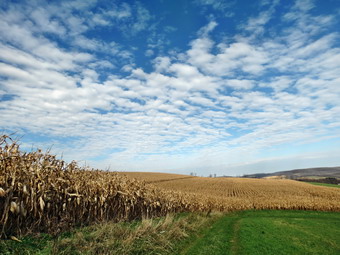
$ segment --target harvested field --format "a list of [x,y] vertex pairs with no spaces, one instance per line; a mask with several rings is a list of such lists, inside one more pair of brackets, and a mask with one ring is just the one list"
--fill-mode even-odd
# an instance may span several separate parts
[[194,195],[199,197],[202,204],[209,204],[211,208],[217,208],[221,210],[266,209],[293,209],[331,211],[340,211],[340,190],[336,188],[331,188],[311,185],[311,184],[299,182],[291,180],[270,179],[224,178],[215,178],[195,177],[183,175],[181,179],[179,175],[164,174],[163,179],[161,173],[154,174],[157,178],[157,182],[153,182],[154,178],[153,173],[146,173],[143,178],[142,173],[124,173],[131,177],[134,177],[145,181],[150,187],[154,186],[169,191],[179,191],[188,194]]
[[170,181],[175,180],[186,179],[190,178],[194,178],[194,177],[189,175],[173,174],[164,173],[146,172],[117,172],[121,175],[124,175],[130,178],[134,178],[140,181],[144,181],[146,183],[153,183]]

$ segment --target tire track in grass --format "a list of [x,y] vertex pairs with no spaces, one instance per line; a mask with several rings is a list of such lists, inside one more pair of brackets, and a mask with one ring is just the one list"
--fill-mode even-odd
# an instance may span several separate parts
[[232,239],[230,241],[231,245],[230,249],[231,255],[237,255],[239,251],[239,240],[240,222],[241,220],[240,215],[235,221],[232,228]]
[[225,214],[215,222],[196,237],[198,238],[195,241],[185,248],[184,248],[180,254],[185,255],[212,255],[231,254],[231,248],[236,245],[234,249],[237,253],[237,241],[236,239],[233,241],[235,233],[239,227],[238,222],[240,219],[240,215],[233,213],[227,216]]
[[278,211],[265,210],[263,211],[247,211],[230,213],[226,214],[219,218],[202,232],[199,236],[186,246],[185,251],[181,255],[224,255],[257,254],[261,255],[266,254],[299,254],[303,255],[308,254],[327,254],[331,255],[340,254],[340,216],[339,212],[298,211]]

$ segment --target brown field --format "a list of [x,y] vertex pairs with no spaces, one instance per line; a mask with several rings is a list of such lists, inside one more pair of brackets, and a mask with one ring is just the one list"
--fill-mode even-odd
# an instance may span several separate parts
[[147,183],[151,183],[164,182],[176,179],[181,179],[192,178],[194,177],[189,175],[173,174],[165,173],[147,172],[116,172],[119,173],[117,174],[124,175],[130,178],[134,178],[140,181],[144,181]]
[[226,211],[252,209],[296,209],[307,210],[340,211],[340,189],[318,186],[287,180],[269,180],[230,178],[208,178],[169,174],[155,173],[124,173],[109,172],[80,168],[74,161],[68,164],[52,155],[40,151],[30,152],[21,152],[18,145],[6,136],[0,136],[0,237],[14,235],[18,235],[29,232],[44,232],[55,233],[75,227],[103,221],[126,221],[148,217],[155,217],[177,212],[194,211],[208,212],[212,210]]
[[155,173],[126,172],[118,174],[124,174],[130,177],[145,181],[150,187],[154,186],[163,190],[180,192],[193,195],[199,199],[200,203],[205,204],[209,204],[211,208],[222,210],[261,209],[295,209],[312,210],[335,211],[340,211],[340,189],[318,186],[291,180],[275,179],[225,178],[214,178],[196,177],[185,175],[178,175]]

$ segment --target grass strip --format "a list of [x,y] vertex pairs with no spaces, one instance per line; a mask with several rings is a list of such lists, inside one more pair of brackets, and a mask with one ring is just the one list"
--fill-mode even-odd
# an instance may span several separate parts
[[313,182],[307,182],[314,185],[322,186],[329,187],[331,187],[340,188],[340,185],[332,184],[325,183]]
[[185,248],[178,254],[185,255],[194,255],[217,254],[224,254],[225,251],[230,250],[233,246],[233,242],[237,242],[234,238],[234,232],[237,227],[237,222],[239,217],[237,213],[232,213],[225,216],[221,217],[215,221],[212,225],[203,230],[192,243]]
[[204,229],[219,216],[215,215],[208,217],[204,214],[190,213],[184,213],[175,215],[169,215],[165,217],[153,219],[148,219],[140,221],[115,223],[102,223],[80,228],[69,232],[65,232],[56,237],[45,235],[28,236],[20,239],[20,242],[11,240],[0,240],[0,255],[21,254],[25,255],[32,254],[75,254],[107,254],[132,255],[173,254],[178,254],[179,251],[190,238],[194,239],[196,235],[200,230]]
[[181,254],[189,255],[198,254],[224,255],[229,254],[233,255],[264,254],[294,254],[298,255],[307,254],[333,255],[340,254],[340,213],[334,212],[302,211],[265,211],[249,211],[227,214],[219,219],[189,246]]
[[84,254],[157,255],[194,255],[207,254],[212,255],[229,254],[233,255],[254,254],[316,254],[331,255],[340,254],[340,212],[300,211],[274,211],[264,210],[262,211],[247,211],[224,214],[213,214],[209,216],[193,213],[185,213],[149,220],[129,222],[98,224],[73,230],[54,237],[45,234],[26,236],[19,241],[7,240],[0,240],[0,254],[8,255],[15,254],[38,254],[42,255],[49,254]]
[[327,255],[340,254],[340,213],[304,212],[298,212],[276,211],[274,212],[253,212],[252,214],[244,215],[240,222],[239,243],[240,246],[238,254],[291,254],[320,254]]

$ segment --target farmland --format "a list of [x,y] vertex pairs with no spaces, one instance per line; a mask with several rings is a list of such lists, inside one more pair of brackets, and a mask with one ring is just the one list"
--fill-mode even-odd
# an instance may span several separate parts
[[274,209],[340,211],[340,189],[318,186],[287,180],[264,180],[229,178],[208,178],[156,173],[115,173],[83,168],[79,167],[75,162],[67,163],[39,150],[32,152],[21,152],[18,144],[13,141],[9,137],[3,136],[0,141],[0,182],[1,236],[19,235],[28,232],[43,232],[58,233],[76,226],[88,225],[95,222],[112,221],[129,221],[137,219],[156,217],[178,212],[202,212],[219,211],[223,212],[239,210],[260,209]]
[[316,186],[306,183],[299,182],[291,180],[265,179],[229,178],[212,178],[196,177],[185,175],[176,175],[157,173],[148,173],[127,172],[119,174],[145,181],[149,187],[155,187],[169,191],[179,191],[183,193],[192,195],[200,198],[200,203],[206,205],[208,204],[210,208],[225,211],[255,209],[298,209],[309,210],[336,211],[340,211],[340,194],[339,189]]
[[104,221],[127,221],[160,216],[175,212],[202,210],[207,210],[208,206],[200,206],[194,197],[176,192],[165,191],[155,188],[147,187],[143,182],[139,182],[115,173],[81,168],[74,161],[68,164],[47,153],[43,153],[39,150],[27,153],[20,151],[19,145],[12,141],[9,137],[3,136],[0,140],[0,175],[0,232],[0,236],[20,235],[29,232],[44,232],[57,233],[78,226]]

